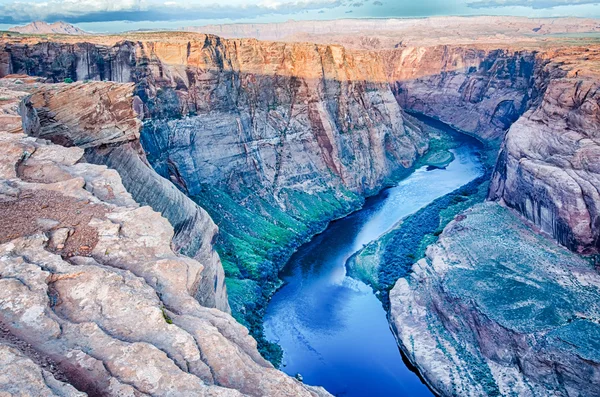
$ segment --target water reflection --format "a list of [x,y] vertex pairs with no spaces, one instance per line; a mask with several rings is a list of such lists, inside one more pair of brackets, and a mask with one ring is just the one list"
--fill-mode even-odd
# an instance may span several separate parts
[[323,386],[336,396],[432,396],[431,392],[403,362],[380,302],[369,287],[363,283],[346,276],[345,262],[355,252],[393,227],[399,220],[481,175],[482,169],[474,144],[470,141],[455,151],[455,160],[445,169],[427,170],[423,168],[416,171],[396,186],[367,201],[363,209],[330,225],[327,230],[299,249],[292,257],[280,275],[287,284],[277,292],[269,305],[265,319],[265,331],[267,338],[280,344],[284,350],[284,371],[292,375],[302,373],[305,383]]

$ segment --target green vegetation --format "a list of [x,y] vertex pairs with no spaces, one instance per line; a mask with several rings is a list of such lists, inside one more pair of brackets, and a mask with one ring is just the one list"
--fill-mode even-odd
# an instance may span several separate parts
[[173,324],[173,323],[172,319],[168,315],[164,307],[161,307],[161,309],[163,317],[168,324]]
[[70,78],[66,78],[62,81],[65,83],[70,84],[74,82],[74,80]]
[[426,248],[437,240],[443,229],[456,215],[477,203],[484,201],[487,194],[489,173],[485,174],[466,185],[445,196],[439,198],[417,212],[407,217],[395,228],[377,240],[368,245],[349,261],[350,274],[368,283],[377,291],[385,292],[379,295],[387,309],[388,299],[388,293],[398,279],[406,276],[415,262],[424,257]]
[[[414,263],[424,257],[426,248],[436,242],[445,227],[457,215],[477,203],[484,201],[486,198],[497,147],[484,147],[481,152],[481,158],[485,168],[484,174],[466,185],[445,196],[439,198],[417,212],[407,217],[393,229],[377,240],[369,244],[348,261],[349,274],[367,283],[377,291],[383,292],[378,295],[387,309],[389,291],[398,279],[406,276]],[[415,167],[425,166],[443,168],[455,158],[450,151],[465,143],[463,134],[443,130],[440,123],[434,121],[423,125],[430,138],[429,151],[415,163]]]
[[362,203],[362,198],[348,191],[341,191],[326,190],[313,194],[291,189],[285,189],[279,192],[278,197],[289,210],[285,212],[275,203],[270,202],[246,188],[242,188],[233,195],[210,185],[202,185],[200,194],[190,197],[210,213],[212,218],[219,227],[220,232],[215,242],[215,247],[220,256],[225,271],[229,300],[233,316],[247,327],[258,343],[259,350],[263,356],[277,366],[281,363],[282,351],[278,345],[270,343],[265,339],[263,331],[263,317],[269,299],[281,283],[278,277],[279,270],[287,261],[295,249],[308,240],[311,236],[325,228],[329,221],[344,215],[358,208]]
[[[230,304],[234,317],[247,327],[258,343],[259,351],[276,366],[280,364],[282,354],[280,346],[267,342],[263,332],[263,318],[269,299],[281,284],[277,274],[296,248],[326,227],[328,222],[359,208],[363,201],[361,197],[349,191],[325,189],[312,194],[297,189],[283,189],[277,193],[277,203],[267,195],[263,198],[247,187],[241,187],[234,191],[205,184],[192,199],[207,210],[219,227],[220,232],[215,242],[215,247],[219,254],[224,268]],[[360,278],[367,279],[375,288],[386,292],[424,252],[427,245],[436,240],[444,225],[452,219],[454,215],[477,202],[482,201],[486,194],[488,174],[480,179],[437,201],[425,209],[405,220],[399,228],[387,236],[388,241],[377,247],[368,247],[366,251],[374,261],[370,266],[358,267],[363,273]],[[416,162],[415,166],[442,166],[454,158],[450,150],[464,143],[464,137],[460,134],[448,133],[432,127],[428,132],[430,139],[430,149],[427,155]],[[390,179],[390,183],[407,176],[411,170],[401,170]],[[388,300],[385,292],[383,299]]]
[[[448,332],[437,316],[427,313],[427,327],[429,332],[436,340],[436,348],[444,354],[450,362],[458,362],[462,364],[450,370],[449,376],[451,381],[452,386],[453,396],[459,396],[463,394],[461,390],[457,390],[457,384],[465,383],[461,379],[467,378],[466,383],[472,383],[481,385],[485,392],[485,396],[500,396],[502,395],[486,361],[479,352],[472,352],[467,347],[470,343],[463,339],[457,340],[452,334]],[[470,330],[461,335],[468,339],[474,340],[475,336]],[[447,349],[450,345],[453,349]]]
[[470,266],[458,266],[450,268],[443,281],[444,291],[453,297],[472,302],[486,317],[507,329],[528,334],[547,331],[568,324],[575,318],[597,318],[599,310],[597,302],[598,288],[582,281],[581,274],[594,272],[588,261],[549,240],[543,236],[535,234],[517,215],[495,203],[485,203],[470,211],[460,223],[461,232],[450,233],[446,238],[447,244],[451,244],[454,255]]
[[424,125],[429,135],[429,147],[427,152],[417,160],[414,168],[419,168],[425,166],[440,168],[444,168],[450,164],[454,159],[454,154],[449,150],[459,147],[461,143],[460,136],[456,134],[444,132],[430,126]]
[[591,321],[582,319],[578,319],[560,328],[549,333],[548,338],[551,342],[562,347],[567,350],[574,350],[580,356],[585,359],[596,363],[600,363],[600,325]]
[[447,151],[439,151],[437,152],[429,153],[424,156],[423,160],[429,167],[440,168],[446,168],[455,158],[454,153]]

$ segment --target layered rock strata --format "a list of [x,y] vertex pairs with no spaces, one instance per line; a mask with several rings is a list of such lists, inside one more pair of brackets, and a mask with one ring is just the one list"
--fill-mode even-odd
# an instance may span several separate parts
[[219,230],[207,213],[166,180],[155,173],[148,163],[139,142],[143,104],[133,93],[135,85],[110,83],[41,84],[33,79],[21,76],[0,80],[0,85],[28,91],[32,94],[26,106],[37,114],[37,127],[30,130],[32,135],[63,145],[84,148],[86,161],[106,165],[118,171],[126,188],[137,202],[150,206],[168,219],[177,228],[173,242],[176,250],[201,262],[203,266],[196,296],[201,304],[229,312],[224,273],[219,258],[212,245],[212,241]]
[[[148,206],[140,206],[125,189],[117,171],[84,162],[84,150],[77,147],[64,147],[25,135],[24,130],[34,135],[41,133],[35,110],[29,106],[26,93],[0,88],[1,125],[0,210],[3,226],[0,236],[0,349],[4,352],[0,361],[2,390],[30,391],[37,395],[83,396],[77,390],[92,395],[257,395],[325,395],[325,391],[310,388],[276,370],[261,357],[246,329],[222,311],[201,306],[195,296],[202,277],[202,263],[176,254],[170,247],[174,232],[168,221]],[[87,88],[89,96],[102,85],[98,84]],[[73,85],[72,90],[85,89]]]
[[390,319],[403,351],[435,391],[443,395],[478,396],[484,395],[523,396],[598,396],[600,388],[600,307],[597,302],[600,291],[600,275],[587,261],[535,233],[508,209],[489,202],[474,207],[458,217],[446,227],[438,242],[428,248],[426,257],[413,266],[410,276],[400,279],[390,293],[391,308]]
[[[256,319],[250,319],[264,304],[263,290],[273,290],[277,284],[277,273],[290,251],[332,219],[344,215],[361,204],[362,196],[375,192],[408,169],[427,148],[427,139],[418,126],[404,120],[402,112],[388,84],[382,55],[349,52],[340,47],[258,42],[254,40],[226,41],[213,36],[187,34],[188,41],[125,41],[112,46],[47,42],[27,47],[9,44],[4,48],[11,54],[8,69],[42,75],[56,81],[70,78],[79,80],[108,78],[117,81],[136,83],[136,94],[143,100],[145,120],[140,140],[148,160],[160,175],[171,181],[182,192],[208,211],[221,228],[218,244],[230,283],[235,312],[248,320],[247,325],[256,324]],[[88,161],[104,163],[119,170],[127,187],[135,195],[137,190],[128,184],[128,169],[118,168],[125,145],[110,151],[111,142],[87,150]],[[189,232],[186,221],[180,221],[166,213],[180,236]],[[148,202],[156,209],[163,211],[156,203]],[[382,62],[373,62],[372,55]],[[146,198],[134,197],[141,202]]]
[[539,97],[544,90],[549,76],[545,68],[547,61],[530,51],[490,50],[462,47],[435,46],[424,48],[406,48],[398,54],[392,63],[396,69],[393,88],[396,99],[403,109],[423,114],[442,121],[457,129],[478,137],[487,142],[501,141],[505,132]]
[[568,77],[551,81],[539,106],[530,110],[511,127],[503,143],[494,175],[490,192],[490,199],[500,200],[520,213],[544,232],[572,250],[587,253],[596,253],[600,248],[600,216],[599,212],[600,198],[600,152],[599,85],[597,79],[584,76],[576,76],[577,72]]

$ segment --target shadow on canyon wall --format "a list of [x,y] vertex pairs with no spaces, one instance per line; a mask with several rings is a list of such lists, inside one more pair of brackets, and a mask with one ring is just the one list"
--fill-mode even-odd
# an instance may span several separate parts
[[[251,330],[266,357],[278,354],[262,337],[262,318],[267,301],[279,284],[278,272],[293,250],[332,221],[360,207],[364,199],[409,173],[416,159],[427,150],[427,137],[417,122],[403,114],[403,108],[437,119],[498,148],[506,130],[527,110],[539,105],[550,79],[564,77],[565,71],[531,51],[489,50],[447,46],[374,51],[347,50],[339,46],[259,42],[255,40],[223,40],[214,36],[201,36],[195,41],[176,43],[123,41],[113,46],[85,43],[70,44],[51,42],[32,44],[7,43],[0,50],[0,77],[14,72],[46,77],[52,82],[98,80],[136,83],[136,93],[143,103],[144,124],[139,142],[98,146],[86,150],[86,160],[117,169],[135,200],[163,213],[177,230],[174,242],[179,252],[199,259],[207,268],[198,299],[204,304],[228,310],[226,288],[234,316]],[[149,163],[163,179],[146,171]],[[217,233],[206,212],[219,228]],[[211,246],[214,242],[220,261]]]

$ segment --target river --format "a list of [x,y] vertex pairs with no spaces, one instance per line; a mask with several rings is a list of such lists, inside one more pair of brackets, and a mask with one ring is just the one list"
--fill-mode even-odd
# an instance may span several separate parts
[[280,275],[285,284],[273,297],[267,309],[264,325],[266,338],[281,345],[284,352],[282,370],[291,375],[301,374],[306,384],[323,386],[331,393],[338,396],[432,396],[429,390],[403,360],[391,331],[382,305],[369,286],[346,275],[345,263],[350,256],[394,226],[398,221],[430,203],[435,199],[451,192],[481,175],[484,170],[479,160],[477,145],[470,139],[464,139],[464,144],[454,150],[455,160],[445,169],[429,170],[425,167],[416,170],[396,186],[383,191],[378,195],[368,199],[361,210],[330,224],[326,230],[301,247],[289,260]]

